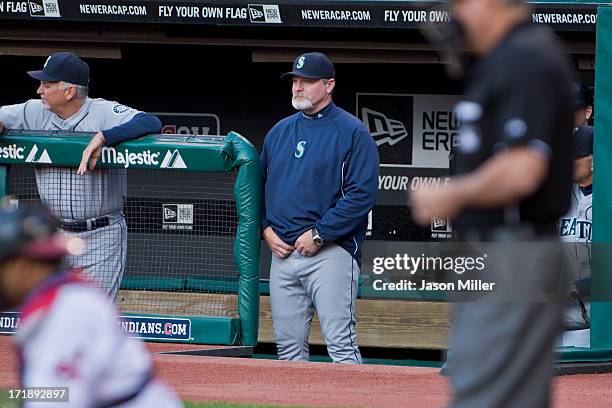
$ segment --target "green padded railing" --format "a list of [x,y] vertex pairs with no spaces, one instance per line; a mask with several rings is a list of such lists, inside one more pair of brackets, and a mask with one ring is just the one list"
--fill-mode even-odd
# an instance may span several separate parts
[[[183,171],[207,171],[211,172],[237,170],[234,192],[238,221],[234,249],[234,256],[238,273],[238,317],[240,324],[240,338],[238,342],[244,345],[253,346],[257,343],[259,312],[259,251],[260,239],[259,226],[261,185],[259,159],[256,149],[248,140],[236,133],[230,132],[226,137],[214,136],[152,135],[119,144],[111,148],[104,147],[96,166],[102,168],[136,168],[162,171],[166,168]],[[67,167],[78,167],[84,150],[94,133],[22,131],[10,131],[0,137],[0,195],[8,194],[8,167],[13,165],[38,164]],[[220,325],[220,318],[195,318],[193,342],[209,342],[211,338],[217,343],[236,344],[235,318],[228,318],[228,324]],[[219,327],[229,327],[227,336],[211,335],[210,331],[219,330]],[[183,160],[177,166],[176,160]],[[212,324],[206,325],[207,319]]]

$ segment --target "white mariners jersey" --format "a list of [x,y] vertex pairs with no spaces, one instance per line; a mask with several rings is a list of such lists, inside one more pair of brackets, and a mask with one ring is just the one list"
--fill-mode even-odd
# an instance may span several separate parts
[[559,231],[562,242],[591,242],[592,208],[592,193],[585,196],[578,184],[573,184],[570,209],[560,220]]
[[[38,190],[42,200],[56,217],[65,220],[84,220],[114,213],[121,212],[126,194],[126,169],[97,169],[82,176],[76,174],[76,168],[65,168],[36,165],[36,175]],[[7,129],[28,130],[95,132],[109,129],[127,122],[140,112],[124,105],[102,99],[87,98],[79,112],[65,120],[48,110],[44,109],[40,100],[33,99],[21,104],[11,105],[0,107],[0,120]]]
[[592,194],[585,195],[577,184],[573,184],[571,202],[569,211],[559,221],[560,240],[568,245],[563,245],[570,262],[570,272],[571,280],[579,280],[587,278],[591,276],[591,254],[592,200]]
[[114,305],[94,288],[72,278],[68,278],[58,285],[48,287],[33,294],[24,305],[21,324],[14,337],[21,355],[22,367],[22,387],[68,387],[69,403],[59,402],[25,403],[25,408],[40,407],[46,408],[55,407],[101,407],[134,396],[127,401],[115,406],[124,408],[183,407],[182,403],[174,393],[160,381],[151,379],[152,364],[147,349],[140,340],[130,338],[121,330]]

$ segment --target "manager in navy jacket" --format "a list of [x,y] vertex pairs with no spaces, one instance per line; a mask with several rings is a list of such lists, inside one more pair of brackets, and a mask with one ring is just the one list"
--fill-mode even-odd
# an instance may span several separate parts
[[278,122],[267,134],[261,156],[262,175],[265,183],[262,218],[263,237],[273,253],[270,274],[270,289],[273,323],[279,358],[285,360],[309,360],[308,340],[313,313],[317,311],[328,352],[335,363],[362,363],[355,332],[355,311],[361,256],[361,246],[365,238],[368,214],[376,201],[379,159],[376,145],[368,131],[359,119],[333,104],[332,95],[335,84],[335,70],[331,61],[322,53],[313,52],[300,55],[295,60],[292,71],[282,76],[292,78],[292,105],[298,112]]

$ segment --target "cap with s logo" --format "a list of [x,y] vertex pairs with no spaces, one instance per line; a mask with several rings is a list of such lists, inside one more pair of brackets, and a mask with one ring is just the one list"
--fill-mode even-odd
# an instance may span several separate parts
[[332,62],[325,54],[318,52],[312,52],[303,54],[297,57],[294,62],[292,71],[283,74],[281,78],[296,76],[311,79],[328,79],[335,78],[335,70]]
[[28,75],[40,81],[55,82],[63,81],[78,85],[87,86],[89,83],[89,68],[88,64],[79,58],[73,52],[57,52],[48,57],[44,65],[42,70],[34,71],[28,71]]

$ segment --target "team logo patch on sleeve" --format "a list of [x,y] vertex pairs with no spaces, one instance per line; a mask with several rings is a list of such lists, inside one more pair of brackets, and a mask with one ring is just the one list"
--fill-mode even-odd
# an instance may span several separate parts
[[116,104],[118,105],[113,106],[112,111],[116,114],[121,114],[126,112],[131,109],[128,106],[120,104]]

